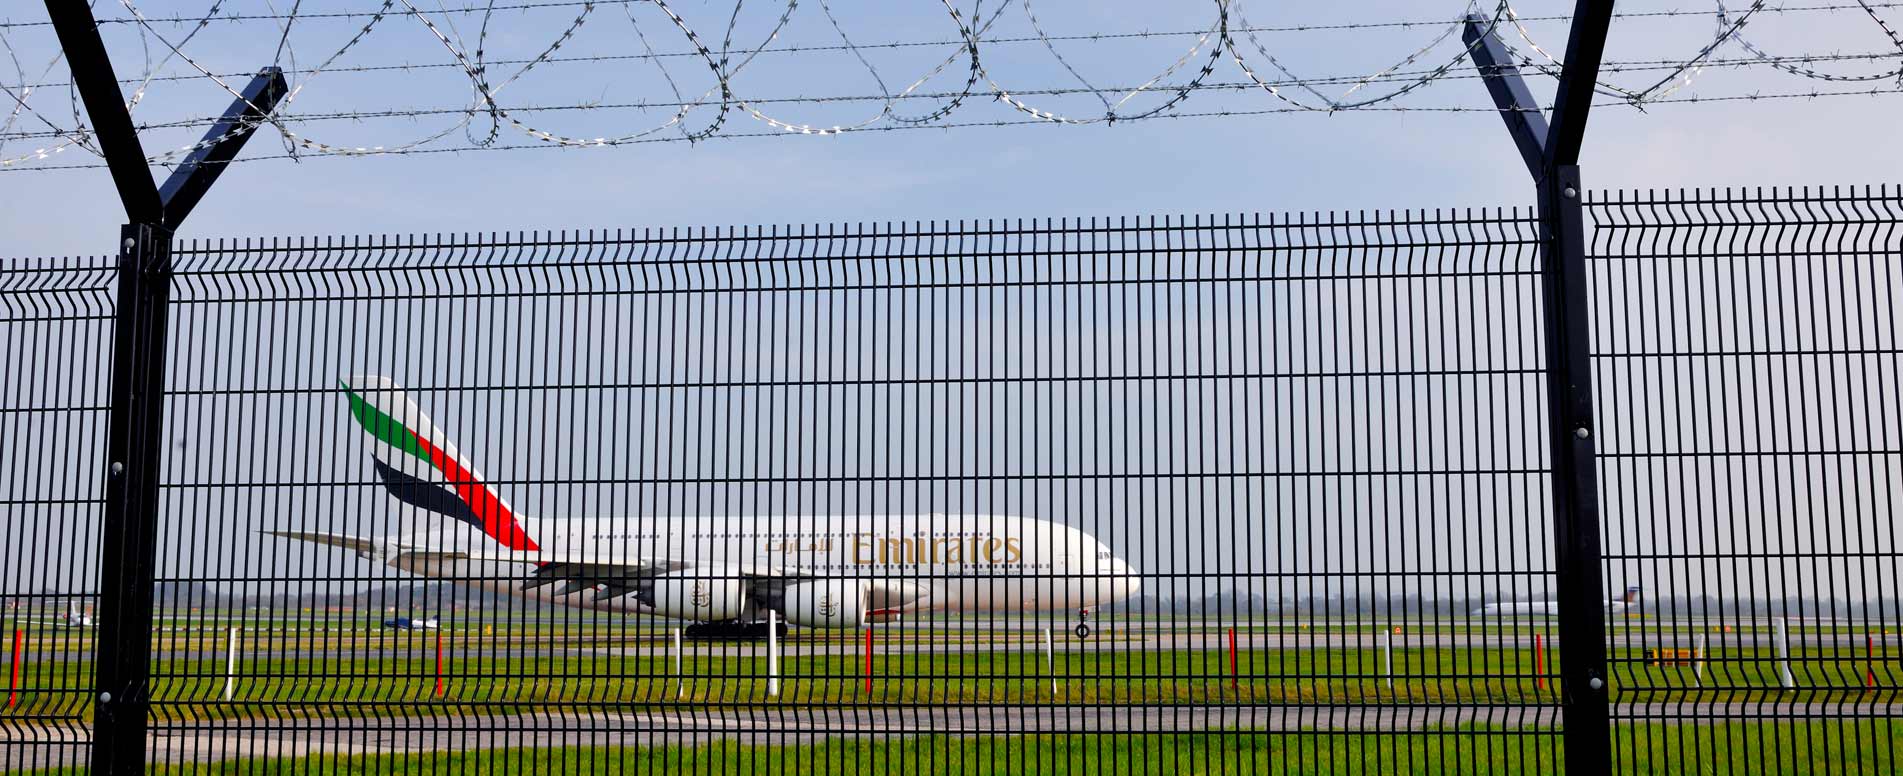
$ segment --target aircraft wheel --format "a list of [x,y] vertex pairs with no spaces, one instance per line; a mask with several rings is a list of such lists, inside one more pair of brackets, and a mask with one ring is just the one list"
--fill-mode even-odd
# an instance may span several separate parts
[[1089,638],[1092,632],[1090,626],[1081,623],[1074,628],[1074,633],[1078,639],[1082,639]]

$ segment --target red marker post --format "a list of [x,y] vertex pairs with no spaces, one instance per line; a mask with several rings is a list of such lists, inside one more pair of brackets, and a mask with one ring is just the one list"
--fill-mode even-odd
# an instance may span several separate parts
[[1232,678],[1232,689],[1239,690],[1239,677],[1237,657],[1237,639],[1235,627],[1228,628],[1228,646],[1229,672]]
[[1536,681],[1537,689],[1544,690],[1548,687],[1545,667],[1544,650],[1544,635],[1535,633],[1534,638]]
[[443,643],[443,635],[440,630],[436,634],[435,647],[436,645],[435,666],[436,673],[435,690],[436,697],[443,697],[445,693],[445,686],[443,674],[444,670]]
[[863,691],[867,694],[872,693],[872,670],[873,634],[871,628],[866,628],[864,632],[863,663]]
[[23,628],[16,627],[11,655],[11,674],[7,706],[12,709],[16,704],[20,681],[22,656],[24,645],[24,632]]
[[1863,665],[1863,686],[1873,690],[1876,685],[1876,637],[1870,633],[1863,633],[1863,654],[1869,658],[1869,664]]

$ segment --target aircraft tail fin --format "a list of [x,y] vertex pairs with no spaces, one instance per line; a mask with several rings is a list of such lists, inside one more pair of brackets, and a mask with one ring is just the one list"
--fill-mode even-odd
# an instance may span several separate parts
[[1640,599],[1642,591],[1641,587],[1637,585],[1631,585],[1626,588],[1622,601],[1629,605],[1638,603]]
[[397,383],[384,376],[362,375],[349,377],[343,384],[352,416],[373,439],[374,464],[389,493],[403,503],[475,526],[503,547],[520,552],[539,549],[507,503],[487,485],[441,429],[436,426]]

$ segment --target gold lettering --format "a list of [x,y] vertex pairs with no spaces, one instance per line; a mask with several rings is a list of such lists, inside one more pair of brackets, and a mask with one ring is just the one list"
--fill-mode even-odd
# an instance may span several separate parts
[[875,563],[874,558],[870,551],[871,547],[874,543],[869,541],[866,534],[857,534],[854,538],[854,551],[853,562],[857,565],[865,565]]
[[908,563],[915,562],[912,543],[908,540],[903,538],[886,538],[882,543],[881,550],[882,562],[889,563]]
[[1020,562],[1022,558],[1021,541],[1019,538],[1007,538],[1005,541],[1005,563],[1016,563]]
[[1004,545],[1004,541],[995,537],[984,540],[983,558],[989,563],[996,563],[1000,562],[1000,550]]
[[961,538],[953,538],[948,540],[949,543],[943,556],[942,562],[949,563],[963,563],[965,555],[965,541]]

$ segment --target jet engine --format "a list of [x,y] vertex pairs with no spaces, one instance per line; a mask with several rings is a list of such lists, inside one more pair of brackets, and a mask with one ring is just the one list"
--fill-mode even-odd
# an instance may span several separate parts
[[690,574],[671,574],[656,577],[642,585],[635,593],[635,598],[663,616],[702,622],[718,622],[738,618],[745,608],[745,589],[740,579],[712,578]]
[[865,589],[863,582],[852,580],[817,580],[789,584],[784,588],[783,601],[784,613],[788,622],[798,626],[821,628],[857,628],[866,621]]

